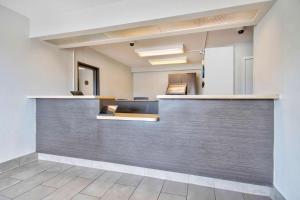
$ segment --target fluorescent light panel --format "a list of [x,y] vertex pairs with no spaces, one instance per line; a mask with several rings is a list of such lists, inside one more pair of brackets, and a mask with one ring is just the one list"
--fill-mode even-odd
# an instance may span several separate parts
[[165,55],[180,54],[184,53],[183,46],[183,44],[178,44],[180,45],[164,46],[155,47],[147,48],[135,49],[135,52],[141,57],[145,57],[156,56]]
[[187,57],[185,56],[182,56],[178,57],[169,58],[153,59],[149,59],[149,63],[152,65],[161,65],[178,64],[183,64],[187,63]]

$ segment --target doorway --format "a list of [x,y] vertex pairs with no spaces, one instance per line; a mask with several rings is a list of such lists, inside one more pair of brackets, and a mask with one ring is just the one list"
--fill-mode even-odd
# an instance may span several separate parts
[[97,67],[93,66],[80,62],[78,62],[77,67],[78,77],[77,81],[78,85],[78,91],[80,91],[85,95],[99,95],[99,70]]

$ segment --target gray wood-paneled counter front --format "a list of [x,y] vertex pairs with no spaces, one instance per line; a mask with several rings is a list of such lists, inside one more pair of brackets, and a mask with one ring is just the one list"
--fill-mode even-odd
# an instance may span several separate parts
[[100,105],[98,99],[37,99],[37,152],[65,156],[124,164],[183,173],[264,185],[273,185],[273,156],[274,124],[273,120],[274,104],[274,99],[172,99],[164,98],[159,100],[159,109],[160,121],[156,122],[101,120],[96,119]]

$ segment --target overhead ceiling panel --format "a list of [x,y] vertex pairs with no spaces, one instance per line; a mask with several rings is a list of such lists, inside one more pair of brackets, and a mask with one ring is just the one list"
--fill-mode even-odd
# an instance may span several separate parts
[[182,0],[181,1],[167,0],[78,0],[0,0],[0,4],[10,9],[27,17],[30,21],[29,36],[32,38],[38,38],[42,40],[56,39],[61,38],[119,30],[133,28],[140,26],[157,24],[167,20],[169,22],[174,21],[192,19],[202,17],[256,9],[259,10],[258,16],[252,24],[254,26],[270,8],[276,0]]
[[138,37],[153,34],[157,34],[161,32],[158,26],[144,26],[146,27],[142,27],[127,29],[118,31],[106,32],[105,35],[106,35],[110,38],[119,38],[134,37]]
[[98,33],[94,34],[80,36],[72,37],[62,39],[52,40],[47,42],[49,42],[55,45],[59,46],[63,46],[67,44],[71,44],[78,43],[84,44],[85,42],[92,41],[101,41],[109,39],[109,38],[106,34],[102,33]]
[[[188,34],[176,36],[161,37],[163,38],[148,39],[136,41],[134,47],[130,46],[128,42],[105,44],[95,46],[91,47],[95,50],[111,58],[128,66],[135,68],[150,68],[154,67],[150,65],[147,57],[142,58],[134,51],[137,49],[151,48],[159,46],[166,46],[178,44],[184,44],[184,54],[178,54],[181,55],[187,55],[188,65],[193,65],[200,66],[203,56],[200,52],[204,48],[206,36],[207,36],[205,32],[201,32],[199,33]],[[236,29],[232,29],[216,31],[209,32],[207,40],[207,46],[208,48],[212,47],[232,45],[236,43],[251,43],[253,38],[253,32],[252,28],[245,29],[245,33],[241,35],[237,34]],[[171,56],[157,56],[160,58],[167,58]]]
[[202,32],[210,30],[224,29],[226,27],[230,27],[241,26],[242,24],[251,25],[254,21],[259,10],[253,9],[252,10],[209,16],[188,20],[169,22],[160,23],[155,25],[139,27],[115,31],[100,33],[89,35],[85,35],[60,39],[47,40],[47,42],[57,45],[62,48],[70,48],[84,46],[90,46],[111,43],[115,43],[133,40],[138,40],[158,37],[170,35],[177,35],[198,32]]

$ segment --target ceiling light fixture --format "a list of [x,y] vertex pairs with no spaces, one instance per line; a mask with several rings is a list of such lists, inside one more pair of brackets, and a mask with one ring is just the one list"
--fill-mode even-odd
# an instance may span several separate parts
[[179,57],[167,58],[153,59],[149,59],[149,63],[152,65],[162,65],[179,64],[183,64],[187,63],[187,56],[181,56]]
[[141,57],[146,57],[155,56],[166,55],[179,54],[183,54],[184,52],[183,48],[183,44],[178,44],[180,45],[161,46],[157,47],[145,48],[135,49],[135,52]]

